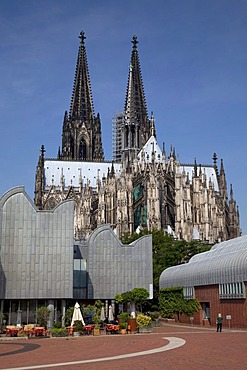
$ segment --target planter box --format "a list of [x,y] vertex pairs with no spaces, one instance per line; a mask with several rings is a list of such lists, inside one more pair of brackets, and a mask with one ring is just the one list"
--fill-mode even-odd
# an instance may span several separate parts
[[143,327],[139,328],[139,333],[152,333],[153,332],[153,328],[150,326],[146,327]]
[[130,328],[130,332],[132,333],[136,333],[137,331],[137,329],[136,318],[128,318],[128,324]]
[[157,320],[152,321],[152,327],[159,327],[160,325],[159,319],[155,319]]
[[54,337],[67,337],[69,335],[68,332],[63,332],[65,333],[52,333],[51,336]]
[[95,336],[99,336],[100,334],[100,328],[96,329],[98,328],[94,328],[93,331],[93,335]]

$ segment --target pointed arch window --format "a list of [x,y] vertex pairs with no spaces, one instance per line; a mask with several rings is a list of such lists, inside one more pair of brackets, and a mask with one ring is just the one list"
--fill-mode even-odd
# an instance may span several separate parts
[[136,125],[132,124],[131,129],[131,146],[132,148],[135,147],[135,126]]
[[74,159],[74,142],[73,138],[71,138],[70,143],[70,154],[72,159]]
[[81,140],[80,142],[79,149],[79,159],[82,160],[86,160],[87,158],[87,146],[85,140]]
[[128,148],[129,146],[129,128],[126,124],[125,129],[125,148]]

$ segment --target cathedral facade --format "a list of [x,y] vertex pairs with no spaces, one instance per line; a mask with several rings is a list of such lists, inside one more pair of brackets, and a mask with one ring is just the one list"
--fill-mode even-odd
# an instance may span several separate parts
[[240,236],[239,214],[231,184],[229,200],[223,160],[218,170],[217,157],[214,152],[212,165],[198,164],[195,159],[193,164],[181,164],[172,147],[167,154],[164,145],[160,148],[157,141],[153,113],[148,117],[137,45],[138,41],[135,35],[132,40],[132,49],[124,111],[120,119],[116,120],[115,133],[118,139],[117,150],[112,161],[105,161],[102,142],[100,114],[95,115],[91,89],[84,34],[81,32],[70,110],[65,112],[62,131],[62,145],[58,152],[57,158],[48,158],[42,145],[36,170],[35,193],[34,201],[38,209],[50,210],[63,201],[71,198],[75,200],[74,223],[75,238],[82,240],[87,238],[93,230],[103,224],[109,224],[119,238],[126,233],[133,233],[145,228],[149,230],[161,229],[179,239],[191,240],[197,239],[213,243]]

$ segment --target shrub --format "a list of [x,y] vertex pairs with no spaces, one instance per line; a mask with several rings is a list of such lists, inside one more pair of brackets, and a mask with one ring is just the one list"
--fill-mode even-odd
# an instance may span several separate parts
[[190,316],[199,311],[199,307],[200,307],[198,299],[185,300],[183,296],[183,287],[175,287],[173,288],[164,288],[160,290],[160,304],[161,316],[170,319],[174,318],[174,314],[176,313],[180,315],[184,313],[188,316]]
[[62,323],[58,322],[55,322],[53,328],[62,328]]
[[74,307],[70,307],[66,310],[64,319],[65,323],[65,326],[70,326],[71,324],[73,314],[74,310]]
[[119,325],[119,329],[122,330],[123,329],[127,329],[128,325],[128,323],[124,321],[123,322],[121,321]]
[[128,313],[126,312],[122,312],[118,315],[118,319],[120,320],[121,324],[122,322],[126,322],[127,323],[129,317],[130,317]]
[[160,316],[160,313],[157,311],[152,311],[154,312],[150,312],[150,316],[153,321],[157,320]]
[[136,320],[137,326],[138,327],[140,328],[150,326],[152,321],[151,317],[144,315],[140,313],[137,316]]
[[68,334],[68,330],[67,332],[66,328],[59,328],[53,327],[50,331],[52,335],[52,336],[56,337],[67,336]]
[[76,332],[82,332],[83,330],[83,325],[81,321],[80,320],[76,320],[74,323],[73,327],[73,331]]

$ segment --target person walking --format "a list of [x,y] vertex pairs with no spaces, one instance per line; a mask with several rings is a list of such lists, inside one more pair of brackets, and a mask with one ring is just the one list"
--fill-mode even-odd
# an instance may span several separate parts
[[219,313],[216,321],[217,327],[217,332],[221,332],[222,330],[222,325],[223,319],[221,314]]

